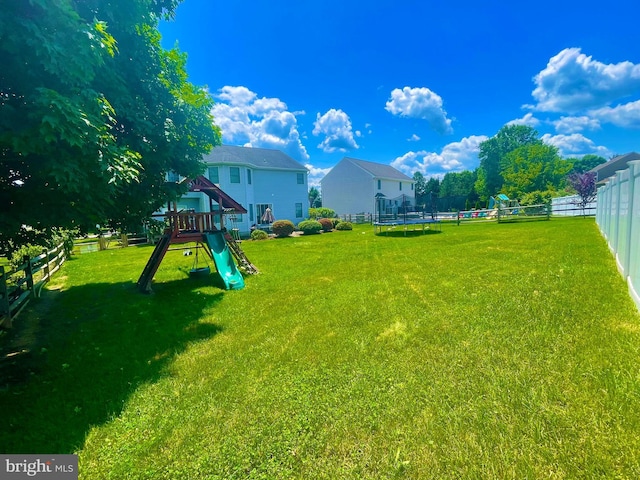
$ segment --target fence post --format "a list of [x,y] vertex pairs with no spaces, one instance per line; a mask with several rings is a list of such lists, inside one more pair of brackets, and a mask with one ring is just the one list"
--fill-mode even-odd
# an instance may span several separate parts
[[460,224],[460,210],[456,210],[456,214],[457,226],[461,225]]
[[46,255],[44,269],[44,276],[42,280],[44,282],[48,281],[50,277],[50,251],[46,248],[43,253],[47,254]]
[[0,314],[6,315],[7,319],[6,327],[11,327],[12,325],[10,311],[10,307],[7,288],[6,281],[6,277],[5,270],[4,266],[0,266],[0,294],[2,297],[0,305]]
[[27,288],[29,291],[33,292],[33,289],[34,285],[31,258],[27,255],[26,254],[23,258],[23,262],[27,263],[26,264],[25,271],[25,276],[26,280]]
[[639,162],[636,161],[628,163],[629,170],[628,199],[628,213],[627,228],[625,242],[625,249],[626,255],[622,267],[625,281],[629,275],[630,266],[630,262],[632,255],[632,231],[634,211],[635,177],[635,168]]

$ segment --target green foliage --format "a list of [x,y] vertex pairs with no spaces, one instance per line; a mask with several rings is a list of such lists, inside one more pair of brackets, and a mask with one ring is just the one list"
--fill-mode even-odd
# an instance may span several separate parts
[[171,16],[178,2],[171,0],[154,1],[138,0],[95,0],[83,2],[34,0],[9,2],[4,8],[0,21],[0,180],[0,244],[23,243],[35,232],[46,232],[55,227],[87,228],[98,223],[125,230],[137,225],[169,197],[187,188],[164,184],[164,173],[171,170],[188,177],[201,172],[201,156],[221,141],[219,129],[213,126],[211,114],[212,99],[206,90],[187,82],[186,56],[175,49],[167,51],[161,47],[157,24],[160,17]]
[[413,176],[413,180],[415,181],[415,197],[416,205],[425,205],[428,201],[428,197],[427,182],[423,174],[419,172],[415,172]]
[[512,198],[521,198],[524,194],[535,191],[555,190],[564,184],[566,174],[571,170],[573,164],[560,158],[556,147],[544,144],[534,144],[522,146],[510,152],[505,156],[503,173],[504,183],[502,191]]
[[321,196],[319,190],[315,187],[311,187],[309,191],[309,207],[312,208],[318,208],[322,206],[322,201]]
[[291,221],[287,220],[277,220],[272,224],[271,228],[273,232],[277,237],[281,238],[289,236],[295,230],[295,226]]
[[79,229],[72,229],[52,228],[52,235],[50,240],[48,243],[49,248],[55,248],[62,243],[64,252],[67,257],[70,256],[73,250],[75,239],[79,234]]
[[481,200],[487,201],[490,197],[501,191],[504,180],[502,171],[505,167],[505,158],[508,153],[523,146],[530,145],[541,145],[542,141],[538,137],[538,132],[534,129],[528,126],[522,125],[504,125],[495,136],[481,143],[479,152],[480,166],[478,167],[477,178],[475,188]]
[[349,231],[353,230],[353,226],[351,222],[345,221],[340,221],[335,227],[336,230],[341,231]]
[[336,217],[337,218],[331,218],[332,223],[334,228],[342,221],[341,219]]
[[326,218],[321,218],[317,221],[321,224],[323,232],[329,232],[333,230],[334,225],[332,219]]
[[538,191],[540,190],[526,193],[520,199],[519,203],[524,206],[529,205],[533,205],[548,204],[554,196],[558,196],[552,191]]
[[329,208],[323,207],[317,208],[309,208],[309,219],[328,218],[332,218],[336,215],[334,210]]
[[21,266],[24,262],[24,257],[27,256],[30,258],[35,258],[47,250],[41,246],[37,245],[25,244],[14,250],[10,257],[9,262],[13,269],[15,270]]
[[568,158],[567,161],[573,162],[572,172],[581,173],[586,172],[607,161],[604,157],[592,154],[588,154],[583,156],[582,158]]
[[306,235],[310,235],[319,233],[323,229],[322,224],[315,220],[306,220],[298,223],[297,229],[301,231]]
[[269,236],[266,232],[262,230],[256,229],[250,235],[252,240],[265,240],[269,238]]

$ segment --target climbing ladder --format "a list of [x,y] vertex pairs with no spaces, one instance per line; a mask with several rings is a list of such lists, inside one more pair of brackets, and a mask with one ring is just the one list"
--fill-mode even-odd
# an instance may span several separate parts
[[225,239],[230,250],[232,254],[236,260],[240,269],[241,269],[248,274],[255,274],[259,273],[258,269],[251,263],[244,252],[236,241],[228,232],[225,236]]

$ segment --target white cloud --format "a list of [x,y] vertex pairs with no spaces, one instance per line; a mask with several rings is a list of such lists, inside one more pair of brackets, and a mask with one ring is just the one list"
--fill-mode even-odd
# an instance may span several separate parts
[[580,132],[586,130],[596,130],[600,128],[600,122],[595,118],[587,116],[562,116],[560,119],[552,122],[557,132],[561,134],[568,134]]
[[528,112],[521,118],[512,120],[505,125],[524,125],[532,127],[536,127],[540,124],[540,120],[534,117],[532,113]]
[[447,114],[443,107],[443,102],[440,96],[426,87],[418,88],[411,88],[407,86],[402,89],[397,88],[392,91],[390,99],[386,103],[385,109],[394,115],[427,120],[432,129],[441,134],[452,134],[451,119],[447,118]]
[[421,140],[420,139],[420,137],[414,133],[411,137],[406,140],[412,142],[413,142]]
[[314,186],[318,188],[320,187],[320,181],[333,167],[325,168],[321,168],[315,167],[309,163],[304,166],[309,170],[308,177],[308,181],[309,187]]
[[360,148],[354,138],[354,134],[349,116],[340,109],[331,109],[323,115],[318,114],[314,123],[313,136],[325,135],[324,139],[317,147],[328,153],[337,151],[344,152]]
[[482,135],[478,136],[472,136],[463,138],[460,142],[454,142],[445,146],[440,153],[428,152],[423,150],[416,152],[411,151],[395,159],[390,165],[411,177],[415,172],[419,172],[426,176],[433,176],[442,177],[446,173],[451,171],[455,172],[474,169],[479,165],[478,155],[480,143],[488,139],[487,136]]
[[571,113],[606,106],[611,102],[635,93],[640,89],[640,65],[626,61],[615,64],[606,64],[593,59],[589,56],[583,54],[579,48],[566,48],[550,59],[545,69],[538,73],[534,78],[536,86],[532,94],[538,103],[533,108],[538,111],[567,112]]
[[579,133],[573,133],[568,135],[557,135],[545,134],[541,136],[542,141],[550,145],[556,146],[559,150],[559,154],[563,157],[575,157],[590,154],[595,154],[600,155],[606,158],[610,156],[611,152],[604,146],[598,146],[590,139]]
[[613,107],[605,107],[588,112],[604,122],[608,122],[621,127],[640,128],[640,100]]
[[296,160],[303,162],[309,159],[309,155],[301,141],[296,116],[305,112],[288,112],[286,104],[277,98],[258,98],[257,94],[242,86],[224,86],[215,97],[219,100],[212,109],[215,123],[221,128],[224,143],[261,148],[272,148],[282,150]]
[[218,92],[220,92],[216,97],[232,106],[243,106],[251,104],[258,95],[247,88],[243,86],[225,86]]

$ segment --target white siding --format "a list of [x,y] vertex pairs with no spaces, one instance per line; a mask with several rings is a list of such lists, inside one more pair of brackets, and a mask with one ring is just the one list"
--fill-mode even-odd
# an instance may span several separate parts
[[359,167],[348,161],[342,161],[335,166],[321,181],[322,206],[335,210],[337,214],[373,213],[375,206],[375,194],[373,176]]

